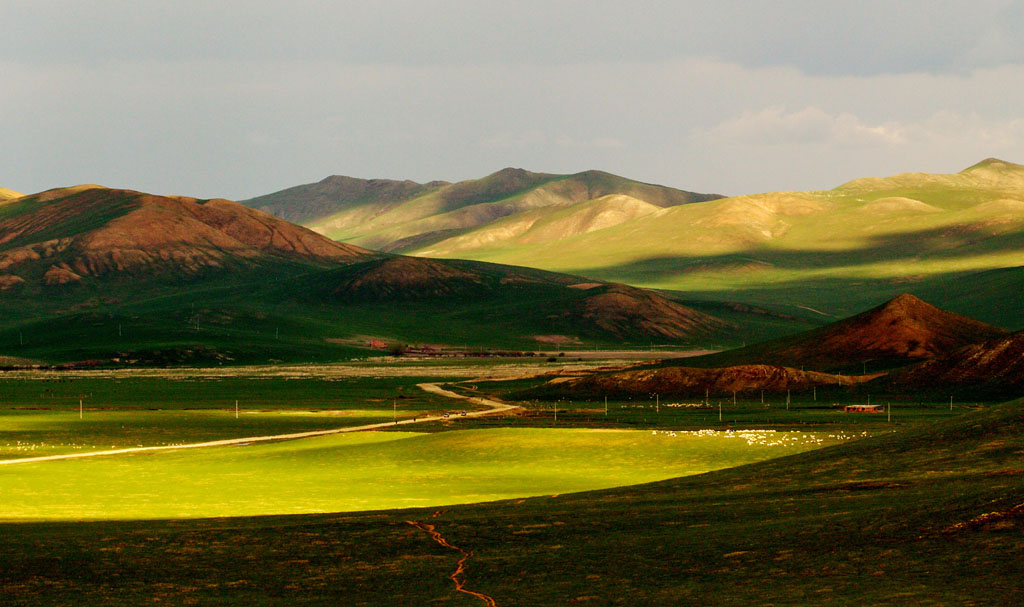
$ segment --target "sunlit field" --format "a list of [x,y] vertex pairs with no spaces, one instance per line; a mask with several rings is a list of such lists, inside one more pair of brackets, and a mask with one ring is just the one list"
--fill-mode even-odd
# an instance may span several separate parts
[[0,520],[52,520],[214,517],[388,509],[476,502],[615,487],[701,473],[795,453],[839,442],[844,436],[767,430],[682,432],[662,431],[562,429],[489,429],[431,433],[369,432],[266,444],[7,465],[0,468]]

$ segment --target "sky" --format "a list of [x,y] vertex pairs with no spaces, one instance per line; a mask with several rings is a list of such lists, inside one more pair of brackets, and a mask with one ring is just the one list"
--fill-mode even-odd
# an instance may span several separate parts
[[956,172],[990,156],[1024,164],[1024,2],[1013,0],[804,1],[566,0],[276,1],[0,0],[0,186],[27,193],[87,182],[164,194],[243,199],[332,176],[451,181],[478,178],[508,166],[555,174],[600,169],[642,181],[725,195],[831,188],[851,179],[910,171]]

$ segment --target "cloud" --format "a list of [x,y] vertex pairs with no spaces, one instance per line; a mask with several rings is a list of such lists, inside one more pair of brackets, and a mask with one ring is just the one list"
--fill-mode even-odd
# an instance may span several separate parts
[[0,61],[6,91],[0,98],[0,186],[28,192],[75,183],[97,182],[148,191],[210,197],[247,198],[336,174],[426,181],[476,178],[508,165],[557,174],[597,168],[651,183],[722,194],[829,187],[857,177],[907,171],[956,171],[990,155],[1024,162],[1024,66],[1003,66],[953,74],[914,73],[867,76],[817,76],[792,67],[752,67],[729,61],[691,58],[658,62],[600,62],[579,64],[458,66],[358,65],[301,61],[122,61],[85,65],[32,65]]
[[807,107],[801,110],[789,112],[782,106],[773,106],[754,112],[745,112],[740,116],[723,122],[707,130],[700,129],[694,136],[706,140],[718,140],[751,145],[809,144],[850,146],[886,144],[890,145],[907,143],[902,127],[895,123],[868,125],[851,113],[830,114],[816,107]]
[[0,3],[0,21],[6,26],[0,42],[0,58],[30,63],[92,65],[114,61],[292,61],[357,65],[457,66],[480,65],[521,65],[544,66],[602,62],[658,63],[689,58],[715,58],[749,67],[793,66],[807,73],[826,75],[869,75],[919,72],[942,73],[1024,62],[1024,12],[1016,0],[865,0],[823,3],[819,0],[630,0],[521,0],[514,2],[491,0],[258,0],[180,0],[173,2],[41,0]]

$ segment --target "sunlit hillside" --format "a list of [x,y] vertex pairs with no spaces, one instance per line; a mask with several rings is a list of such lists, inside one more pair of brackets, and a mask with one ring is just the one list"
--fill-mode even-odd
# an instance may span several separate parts
[[[958,286],[948,282],[974,273],[1019,266],[1024,262],[1024,166],[990,158],[959,173],[947,175],[911,173],[885,178],[858,179],[827,191],[756,194],[639,212],[634,205],[623,205],[620,214],[635,213],[631,218],[598,229],[566,231],[563,238],[536,237],[537,229],[518,230],[511,218],[417,249],[412,253],[437,257],[460,257],[564,271],[643,286],[679,290],[710,297],[728,293],[754,301],[784,300],[838,316],[904,291],[945,289],[953,298]],[[579,205],[562,211],[569,217]]]

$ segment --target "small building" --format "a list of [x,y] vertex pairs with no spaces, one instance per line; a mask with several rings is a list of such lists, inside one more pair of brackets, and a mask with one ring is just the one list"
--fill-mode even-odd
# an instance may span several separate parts
[[869,413],[880,413],[884,412],[884,408],[880,405],[853,404],[855,405],[847,405],[842,409],[846,412]]

